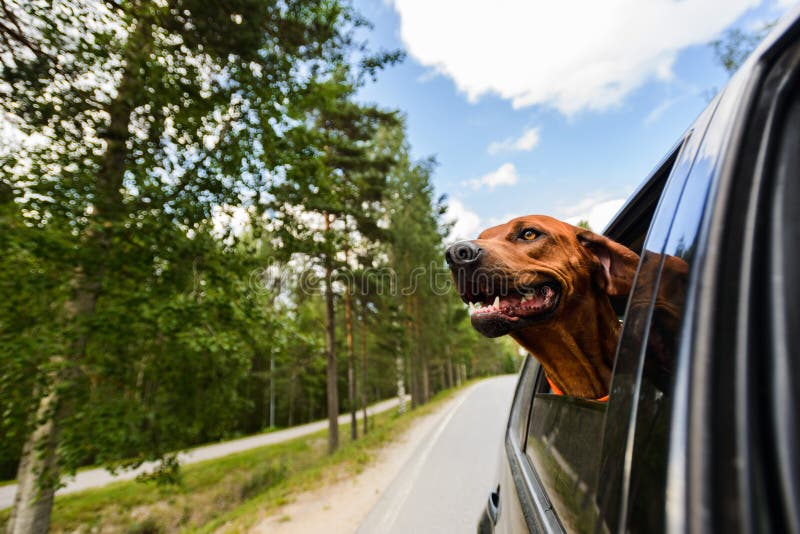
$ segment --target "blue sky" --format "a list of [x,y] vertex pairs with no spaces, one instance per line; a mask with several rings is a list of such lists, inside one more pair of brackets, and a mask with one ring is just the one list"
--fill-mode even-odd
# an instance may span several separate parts
[[354,6],[376,26],[368,38],[373,46],[407,50],[407,61],[380,74],[379,79],[361,90],[361,99],[404,111],[414,157],[436,156],[438,164],[433,180],[438,194],[447,194],[456,223],[453,238],[473,238],[481,229],[522,214],[542,213],[566,219],[587,218],[598,232],[684,131],[728,78],[707,44],[728,27],[754,28],[783,14],[793,1],[787,0],[625,0],[594,1],[570,0],[556,3],[549,0],[354,0]]

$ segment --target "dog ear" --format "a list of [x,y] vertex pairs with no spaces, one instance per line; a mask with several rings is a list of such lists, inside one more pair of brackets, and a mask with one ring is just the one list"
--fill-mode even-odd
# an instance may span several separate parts
[[639,260],[639,256],[626,247],[610,239],[590,231],[582,231],[576,235],[579,243],[597,258],[602,268],[598,281],[602,289],[610,296],[614,297],[627,295],[631,289]]

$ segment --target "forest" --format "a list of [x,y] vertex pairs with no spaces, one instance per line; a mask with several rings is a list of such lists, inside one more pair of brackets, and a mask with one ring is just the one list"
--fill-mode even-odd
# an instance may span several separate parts
[[[194,0],[0,0],[0,407],[0,480],[34,481],[40,496],[31,507],[48,511],[60,479],[83,465],[100,465],[116,469],[160,459],[170,469],[172,453],[188,446],[354,412],[378,400],[409,392],[412,408],[471,377],[517,370],[518,356],[511,344],[479,338],[469,326],[465,307],[450,290],[442,252],[448,235],[447,200],[434,192],[435,157],[415,161],[406,134],[404,113],[359,100],[359,89],[403,58],[401,51],[373,49],[369,43],[369,22],[340,0],[231,0],[223,3]],[[330,452],[339,444],[334,423],[327,441]],[[370,428],[353,420],[351,432],[356,437]]]

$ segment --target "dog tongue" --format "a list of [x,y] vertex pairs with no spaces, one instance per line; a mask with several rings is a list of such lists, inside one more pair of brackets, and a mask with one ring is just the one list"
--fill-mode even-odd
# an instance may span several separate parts
[[501,298],[500,303],[501,308],[509,306],[514,306],[519,305],[521,301],[521,297],[518,295],[509,295]]
[[501,300],[500,308],[510,308],[512,312],[515,311],[521,312],[532,311],[547,305],[551,299],[554,293],[552,289],[548,286],[543,286],[532,292],[526,293],[524,297],[512,295]]

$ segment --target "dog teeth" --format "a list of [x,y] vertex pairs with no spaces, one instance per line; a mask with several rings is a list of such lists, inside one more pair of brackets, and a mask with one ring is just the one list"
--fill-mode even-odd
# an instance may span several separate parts
[[494,301],[493,305],[495,308],[499,308],[500,302],[499,296],[496,296]]
[[530,293],[524,293],[522,294],[522,298],[521,300],[523,303],[533,299],[534,298],[534,294]]

